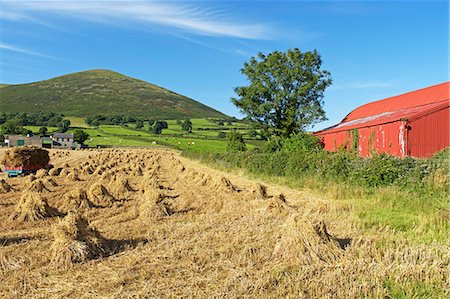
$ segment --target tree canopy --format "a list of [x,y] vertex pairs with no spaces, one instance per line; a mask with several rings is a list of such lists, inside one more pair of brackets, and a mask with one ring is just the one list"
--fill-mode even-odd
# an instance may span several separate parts
[[24,129],[19,120],[17,119],[8,119],[10,120],[6,120],[0,127],[0,130],[2,134],[26,134],[28,130]]
[[181,126],[182,130],[188,132],[188,133],[192,133],[192,124],[191,120],[188,119],[183,122],[182,122]]
[[[168,125],[166,121],[156,121],[151,125],[149,127],[149,132],[154,134],[158,134],[158,135],[162,133],[162,130],[168,128]],[[149,123],[150,125],[150,122]]]
[[41,136],[45,136],[46,135],[48,131],[47,127],[43,126],[42,125],[39,129],[39,133]]
[[88,138],[89,140],[89,135],[87,133],[80,129],[78,129],[74,131],[74,141],[80,144],[84,144],[84,143]]
[[309,126],[326,119],[323,107],[323,94],[326,88],[332,84],[330,72],[321,69],[322,63],[320,55],[316,50],[303,52],[296,48],[283,52],[275,51],[267,55],[260,53],[245,63],[241,71],[248,79],[249,85],[235,88],[236,98],[232,98],[232,102],[252,121],[257,123],[260,128],[275,135],[285,137],[297,132],[303,131]]

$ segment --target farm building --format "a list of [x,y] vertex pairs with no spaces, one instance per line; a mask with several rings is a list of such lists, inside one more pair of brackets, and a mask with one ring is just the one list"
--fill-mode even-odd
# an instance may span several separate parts
[[55,133],[50,137],[31,136],[15,135],[6,135],[5,138],[5,142],[4,142],[7,147],[24,146],[37,146],[45,148],[51,148],[70,149],[75,147],[74,140],[74,134]]
[[40,137],[39,136],[35,136],[11,135],[5,135],[5,142],[6,146],[10,147],[19,146],[33,146],[31,145],[38,146],[42,146],[42,141]]
[[340,148],[357,151],[361,156],[368,157],[372,152],[387,153],[399,157],[411,156],[416,157],[430,157],[436,152],[449,146],[449,105],[450,81],[441,84],[366,104],[357,108],[348,114],[339,124],[315,133],[315,135],[320,136],[327,150],[334,151]]
[[53,148],[73,148],[74,144],[74,134],[58,133],[54,133],[51,137],[53,140]]

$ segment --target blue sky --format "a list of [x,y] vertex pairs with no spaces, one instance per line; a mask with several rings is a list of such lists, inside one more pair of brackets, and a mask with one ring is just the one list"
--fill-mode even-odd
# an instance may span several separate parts
[[195,99],[233,116],[242,116],[230,102],[234,87],[246,84],[246,79],[239,73],[243,63],[260,51],[264,53],[296,47],[303,51],[316,49],[322,54],[323,68],[331,72],[334,82],[325,94],[325,109],[329,120],[316,125],[315,130],[337,123],[349,112],[361,104],[447,81],[449,76],[449,5],[447,1],[359,1],[355,2],[333,1],[166,1],[162,2],[134,1],[0,1],[0,82],[13,84],[33,82],[69,73],[91,69],[109,69],[159,85]]

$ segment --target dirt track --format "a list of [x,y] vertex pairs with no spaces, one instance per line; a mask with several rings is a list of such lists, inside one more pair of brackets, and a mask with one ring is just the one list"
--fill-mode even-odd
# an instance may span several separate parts
[[[352,297],[363,295],[379,297],[387,294],[383,283],[389,276],[401,284],[425,282],[445,285],[446,274],[445,265],[435,263],[435,259],[445,261],[446,249],[438,246],[425,248],[403,244],[382,253],[373,246],[371,237],[363,235],[351,219],[350,205],[321,198],[308,193],[277,186],[268,186],[241,176],[224,173],[180,157],[172,151],[162,150],[52,151],[51,160],[55,167],[64,167],[60,175],[40,173],[36,181],[42,181],[45,188],[38,192],[59,215],[33,221],[19,221],[11,216],[16,214],[21,198],[33,184],[28,177],[4,180],[13,189],[0,195],[0,296],[14,298],[18,296],[37,297],[231,297],[276,297],[283,296],[306,297]],[[52,230],[74,205],[69,196],[75,192],[86,192],[85,202],[89,202],[88,207],[79,207],[79,211],[102,236],[107,242],[109,248],[98,256],[74,263],[69,268],[56,264],[51,251],[54,240]],[[100,185],[112,196],[107,200],[96,198],[96,189]]]

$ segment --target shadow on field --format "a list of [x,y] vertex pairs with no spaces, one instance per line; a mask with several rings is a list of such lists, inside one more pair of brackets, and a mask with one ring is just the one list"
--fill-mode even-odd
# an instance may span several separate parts
[[12,238],[0,238],[0,247],[5,246],[7,246],[17,244],[34,239],[35,238],[29,237],[14,237]]
[[107,240],[108,248],[108,254],[105,256],[111,256],[124,251],[133,249],[139,245],[143,245],[148,243],[148,240],[143,238],[139,238],[135,239],[119,239],[115,240],[113,239]]
[[343,248],[344,250],[351,244],[352,240],[351,238],[334,238],[336,237],[332,238],[338,243],[342,250]]

